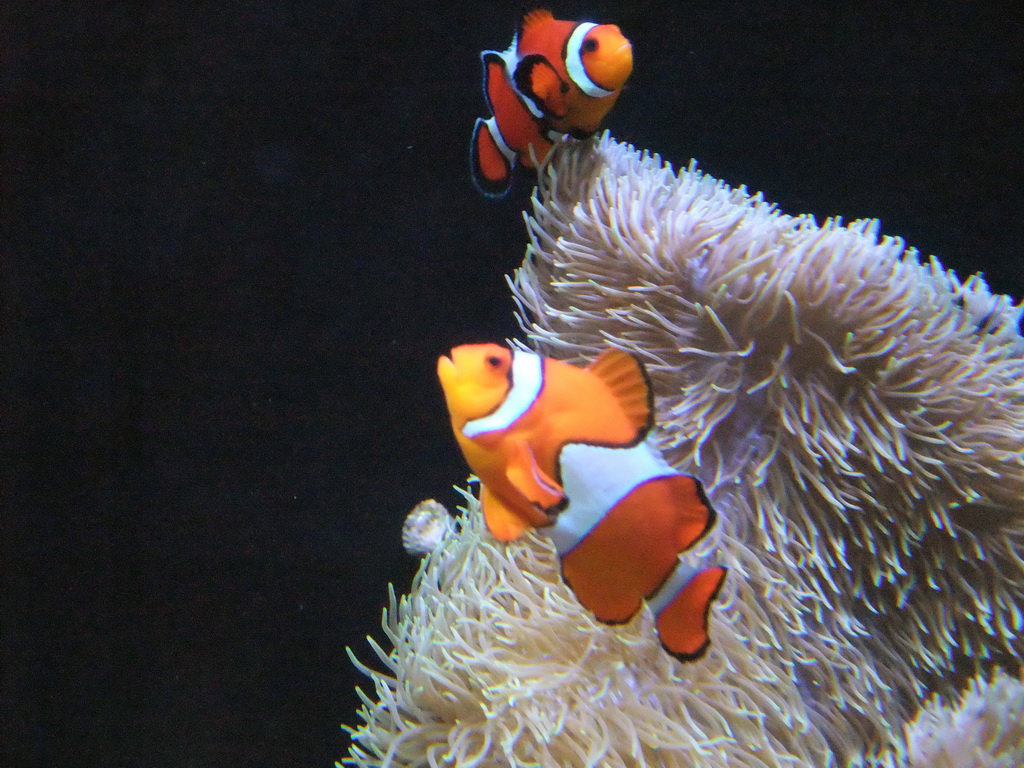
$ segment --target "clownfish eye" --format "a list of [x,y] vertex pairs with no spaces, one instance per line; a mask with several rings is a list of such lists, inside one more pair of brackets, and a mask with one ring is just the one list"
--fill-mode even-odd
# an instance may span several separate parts
[[592,52],[598,49],[598,41],[592,38],[588,38],[583,41],[582,47],[582,51],[587,53]]
[[492,356],[487,357],[486,361],[489,366],[493,368],[499,367],[501,363],[501,359],[497,356],[492,355]]

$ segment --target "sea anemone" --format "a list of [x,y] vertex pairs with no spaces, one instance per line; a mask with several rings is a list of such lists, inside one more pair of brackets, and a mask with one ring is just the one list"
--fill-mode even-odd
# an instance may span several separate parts
[[[663,652],[647,609],[625,626],[601,625],[580,605],[561,577],[557,556],[548,537],[534,533],[505,545],[486,532],[476,499],[467,493],[467,509],[452,532],[426,557],[409,595],[396,600],[393,590],[382,624],[392,652],[370,641],[387,673],[380,673],[352,660],[374,681],[376,700],[363,694],[362,727],[351,730],[353,742],[348,763],[361,766],[422,766],[575,768],[585,766],[659,767],[724,766],[755,768],[827,765],[829,752],[824,739],[810,723],[791,671],[779,661],[770,632],[764,598],[741,600],[727,587],[713,614],[711,649],[698,663],[681,663]],[[750,567],[759,572],[756,556],[737,542],[722,542],[734,570]],[[770,592],[767,597],[796,617],[794,607]]]
[[[1008,662],[1020,657],[1024,579],[1024,344],[1018,327],[1022,307],[989,292],[980,276],[960,281],[933,258],[924,264],[898,238],[878,237],[878,222],[828,220],[819,226],[811,216],[787,216],[762,199],[689,168],[676,175],[666,163],[605,137],[593,143],[563,144],[541,180],[528,223],[531,243],[513,284],[525,332],[540,351],[581,361],[611,344],[636,353],[646,361],[657,395],[662,447],[676,466],[703,479],[730,535],[750,546],[775,576],[815,596],[802,607],[812,628],[796,672],[809,676],[805,691],[834,742],[849,741],[841,705],[871,677],[848,676],[823,686],[814,645],[824,639],[861,649],[890,689],[883,711],[899,716],[930,687],[949,693],[957,680],[950,672],[973,673],[993,656]],[[879,711],[877,739],[884,736],[884,719]]]
[[411,592],[385,611],[384,629],[394,651],[372,644],[388,673],[362,668],[374,681],[377,700],[365,695],[348,762],[362,766],[806,766],[903,763],[908,749],[898,732],[925,692],[953,693],[965,677],[998,661],[1014,664],[1020,655],[1024,582],[1024,344],[1018,328],[1021,309],[974,277],[963,282],[892,238],[878,238],[878,224],[786,216],[755,196],[689,168],[677,174],[660,161],[606,138],[563,143],[543,171],[528,222],[531,244],[511,286],[530,345],[547,354],[581,363],[613,344],[644,359],[656,394],[660,446],[675,466],[702,479],[721,522],[704,543],[732,574],[711,614],[711,650],[696,664],[674,661],[659,648],[647,610],[623,627],[595,622],[562,582],[550,543],[536,534],[503,546],[484,533],[473,498],[457,526],[425,559]]
[[993,676],[992,680],[974,679],[956,707],[934,701],[924,708],[906,729],[908,768],[1020,768],[1024,762],[1024,682],[1001,673]]

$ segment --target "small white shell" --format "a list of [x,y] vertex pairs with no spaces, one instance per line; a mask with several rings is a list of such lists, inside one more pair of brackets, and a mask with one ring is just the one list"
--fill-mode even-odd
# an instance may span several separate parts
[[409,514],[403,526],[402,537],[404,549],[410,554],[419,555],[427,554],[435,549],[454,527],[453,520],[445,506],[433,499],[428,499],[417,504]]

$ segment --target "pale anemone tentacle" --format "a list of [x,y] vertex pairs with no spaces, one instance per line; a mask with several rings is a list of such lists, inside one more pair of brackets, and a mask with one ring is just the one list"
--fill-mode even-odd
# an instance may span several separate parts
[[[496,541],[486,532],[476,499],[467,495],[467,509],[455,527],[425,558],[409,595],[396,601],[393,590],[382,624],[394,650],[380,659],[384,673],[356,663],[372,680],[376,698],[362,694],[361,727],[350,729],[353,741],[346,763],[359,766],[542,766],[546,768],[596,766],[678,768],[700,765],[752,768],[806,768],[827,765],[831,754],[822,733],[811,722],[790,662],[789,635],[806,632],[797,604],[802,597],[785,584],[773,582],[757,555],[739,542],[714,535],[716,551],[738,579],[728,580],[713,611],[712,646],[704,658],[691,664],[676,661],[662,650],[647,609],[626,625],[602,625],[584,610],[562,579],[557,556],[549,538],[534,532],[506,545]],[[746,583],[759,583],[761,594],[749,595]]]
[[[1022,309],[975,278],[960,281],[932,259],[924,263],[898,239],[879,236],[878,224],[785,216],[761,198],[690,168],[681,171],[607,138],[558,144],[540,177],[524,264],[511,284],[519,318],[533,349],[582,364],[610,345],[634,352],[645,362],[657,396],[655,441],[676,468],[702,478],[720,522],[687,558],[713,554],[731,573],[711,611],[710,651],[696,663],[680,663],[662,651],[646,607],[628,625],[604,626],[583,609],[563,581],[550,539],[534,532],[506,545],[487,535],[472,495],[455,528],[425,558],[409,595],[390,602],[382,623],[392,651],[370,644],[383,672],[359,665],[371,679],[346,763],[367,768],[564,766],[800,768],[868,765],[901,768],[931,766],[928,742],[942,735],[925,714],[905,739],[899,733],[916,704],[934,690],[949,695],[976,668],[1020,658],[1024,628],[1024,345],[1018,327]],[[967,730],[955,745],[971,751],[971,768],[1006,768],[1023,764],[1019,714],[1022,685],[976,680],[958,712],[987,712],[975,719],[955,715]]]
[[922,709],[905,730],[907,768],[1020,768],[1024,761],[1024,681],[998,672],[991,679],[975,678],[956,705],[944,704],[936,698]]
[[[743,188],[732,188],[691,167],[677,174],[658,159],[604,137],[591,143],[564,143],[552,158],[534,198],[527,257],[511,282],[521,324],[539,350],[585,362],[613,340],[644,358],[657,392],[661,447],[677,468],[702,478],[714,503],[725,494],[736,509],[722,524],[763,557],[768,568],[808,593],[809,632],[792,643],[802,658],[816,659],[816,644],[828,641],[841,657],[855,649],[877,660],[878,680],[796,667],[814,681],[806,690],[831,742],[869,750],[890,737],[885,713],[905,714],[907,703],[934,686],[945,692],[992,658],[1010,662],[1022,654],[1021,607],[1024,603],[1024,358],[1019,306],[990,292],[978,276],[962,281],[932,258],[924,262],[898,238],[880,237],[878,223],[787,216]],[[834,707],[858,704],[873,725],[858,733]],[[885,707],[872,712],[870,702],[879,696]]]

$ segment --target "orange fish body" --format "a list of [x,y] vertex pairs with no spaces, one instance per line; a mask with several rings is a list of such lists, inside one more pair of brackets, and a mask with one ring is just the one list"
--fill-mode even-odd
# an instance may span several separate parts
[[[543,124],[533,116],[506,75],[505,62],[501,55],[494,52],[485,52],[483,56],[485,71],[485,93],[494,115],[490,119],[477,119],[471,144],[471,163],[474,182],[488,196],[499,197],[507,193],[511,182],[512,169],[517,162],[527,167],[535,167],[534,159],[542,160],[551,148],[552,143]],[[499,125],[497,115],[503,116]]]
[[551,524],[550,509],[565,498],[556,477],[558,454],[563,445],[573,440],[604,444],[625,444],[639,440],[648,429],[651,411],[648,388],[640,364],[627,353],[609,352],[586,369],[493,344],[457,346],[450,358],[440,357],[438,369],[451,415],[453,430],[468,462],[483,484],[482,503],[489,529],[502,542],[517,538],[528,528]]
[[568,444],[560,454],[561,477],[568,501],[551,526],[543,530],[552,540],[561,559],[563,576],[582,604],[605,623],[622,623],[631,619],[646,600],[654,615],[659,638],[666,650],[684,661],[699,658],[709,645],[708,618],[710,606],[725,580],[726,569],[718,565],[703,569],[685,565],[678,556],[693,547],[714,526],[715,514],[695,478],[675,472],[651,445],[643,441],[633,447],[616,449],[582,444]]
[[652,424],[652,396],[642,365],[630,354],[608,349],[585,369],[523,351],[486,344],[458,347],[439,359],[438,370],[456,437],[471,468],[481,480],[481,503],[488,528],[498,540],[511,541],[533,526],[551,538],[562,561],[563,576],[582,604],[603,622],[620,623],[629,620],[645,601],[652,607],[662,645],[680,659],[696,659],[708,647],[708,609],[725,578],[725,569],[717,566],[701,570],[683,565],[678,556],[703,538],[716,518],[696,479],[676,472],[646,439]]
[[558,133],[584,138],[596,131],[604,117],[613,106],[632,70],[632,47],[616,25],[596,25],[554,20],[549,10],[534,10],[524,17],[517,40],[521,71],[516,75],[523,93],[529,95],[545,112],[551,127]]
[[499,197],[506,194],[511,184],[512,171],[517,163],[530,167],[544,160],[554,140],[566,134],[581,138],[591,135],[614,104],[632,69],[632,48],[617,26],[555,20],[548,10],[536,10],[525,14],[510,48],[503,52],[483,51],[484,90],[493,118],[477,120],[471,145],[471,165],[475,184],[488,196]]

